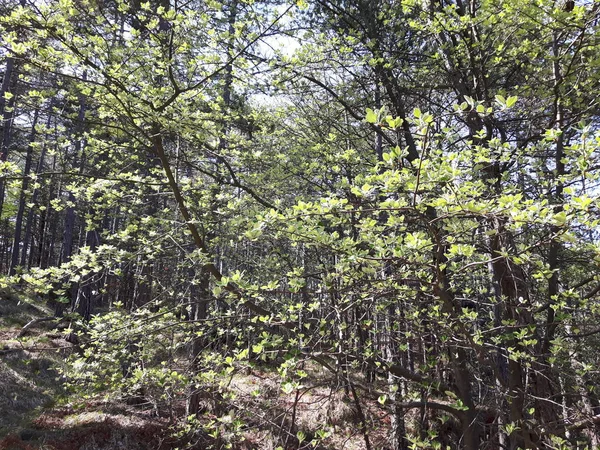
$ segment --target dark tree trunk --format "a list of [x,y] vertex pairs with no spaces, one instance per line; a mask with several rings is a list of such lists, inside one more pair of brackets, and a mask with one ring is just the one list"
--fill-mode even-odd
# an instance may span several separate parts
[[[33,142],[36,136],[36,128],[39,115],[39,111],[35,109],[30,137],[29,139],[30,143],[28,147],[25,164],[17,214],[15,222],[15,227],[11,258],[11,262],[9,270],[9,275],[14,275],[19,261],[19,256],[21,245],[21,233],[26,200],[27,191],[29,183],[29,176],[31,168],[33,149]],[[23,255],[26,254],[25,242],[23,242]]]
[[[70,261],[73,253],[73,246],[75,238],[75,229],[76,219],[75,206],[76,200],[72,192],[68,192],[68,199],[69,204],[66,209],[65,224],[63,238],[63,247],[61,255],[60,263],[63,264]],[[82,172],[85,158],[83,156],[85,144],[81,135],[84,126],[86,107],[86,99],[84,95],[79,95],[79,99],[80,105],[75,132],[76,136],[74,148],[74,166],[79,163],[79,168]],[[70,304],[71,310],[75,308],[77,297],[77,286],[72,286],[68,293],[70,297]],[[57,304],[56,315],[62,315],[62,304]],[[83,78],[86,78],[85,73]]]
[[[90,320],[93,310],[95,297],[98,293],[100,289],[98,285],[97,274],[92,273],[85,279],[81,286],[77,291],[75,304],[73,309],[86,321]],[[100,242],[99,233],[97,230],[88,230],[86,234],[86,240],[85,244],[93,252],[98,246]]]
[[[32,197],[30,202],[32,206],[28,209],[25,224],[25,231],[23,239],[23,248],[21,256],[20,265],[23,267],[27,266],[30,267],[32,258],[29,258],[29,263],[26,261],[29,247],[33,253],[32,230],[35,214],[34,209],[37,204],[40,191],[40,189],[36,187],[32,193]],[[43,145],[39,159],[35,171],[36,175],[42,173],[44,165],[47,145]],[[45,230],[45,217],[48,213],[48,207],[43,212],[40,217],[41,224],[40,229]],[[51,115],[48,115],[46,126],[47,129],[50,125]],[[39,240],[41,246],[44,239],[44,233],[42,232]]]
[[[197,323],[207,318],[207,302],[210,296],[209,286],[210,282],[210,275],[207,270],[201,269],[200,271],[199,278],[196,283],[192,283],[190,293],[191,312],[190,319]],[[197,374],[198,366],[198,358],[205,344],[205,339],[197,337],[193,337],[190,350],[190,359],[192,366],[193,375]],[[200,393],[194,386],[194,382],[192,378],[189,395],[187,402],[187,415],[197,415],[199,411],[200,399]],[[194,279],[192,272],[192,279]]]

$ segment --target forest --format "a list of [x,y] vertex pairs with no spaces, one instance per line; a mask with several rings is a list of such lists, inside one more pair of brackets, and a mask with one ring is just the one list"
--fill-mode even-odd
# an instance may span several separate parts
[[0,0],[0,449],[105,450],[132,449],[399,450],[600,449],[600,0]]

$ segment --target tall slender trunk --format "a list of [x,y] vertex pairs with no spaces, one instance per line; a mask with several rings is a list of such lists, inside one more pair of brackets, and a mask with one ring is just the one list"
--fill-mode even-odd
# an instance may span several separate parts
[[[0,86],[0,116],[2,119],[2,136],[0,144],[0,162],[6,162],[8,158],[9,149],[12,136],[12,127],[14,115],[14,104],[15,100],[14,91],[12,84],[15,63],[14,58],[10,57],[6,61],[6,66],[2,82]],[[0,177],[0,216],[1,218],[4,204],[5,188],[5,180]],[[9,94],[13,94],[7,101]]]
[[[383,161],[383,140],[382,135],[378,133],[376,136],[375,147],[376,156],[378,161],[381,162]],[[381,90],[379,81],[376,77],[375,86],[375,106],[378,110],[382,107],[381,102]]]
[[[36,130],[39,114],[39,110],[35,109],[34,116],[29,140],[30,144],[28,146],[22,182],[17,214],[15,222],[15,228],[13,242],[10,268],[9,269],[9,275],[14,275],[19,261],[19,255],[21,247],[21,237],[23,218],[24,213],[31,166],[33,150],[33,142],[36,136]],[[26,252],[25,245],[23,242],[23,256]]]
[[[191,310],[190,319],[196,323],[207,318],[207,301],[210,295],[209,284],[210,286],[210,273],[204,268],[199,270],[198,278],[192,284],[190,290],[190,296]],[[187,415],[195,415],[199,413],[200,397],[200,392],[194,386],[195,382],[192,375],[192,380],[190,385],[186,408]],[[193,375],[195,375],[199,367],[198,360],[206,339],[194,336],[190,345],[190,359],[192,367]],[[196,278],[191,273],[193,281]]]
[[[227,114],[231,113],[233,83],[233,65],[230,61],[234,51],[235,37],[235,24],[237,19],[238,7],[238,0],[231,0],[228,6],[227,17],[228,29],[229,35],[227,40],[226,53],[225,57],[227,61],[224,71],[222,93],[224,108]],[[220,125],[220,133],[218,145],[218,149],[221,154],[226,151],[229,145],[229,135],[231,128],[229,118],[224,118]],[[216,306],[224,313],[230,309],[229,303],[225,302],[219,301]],[[213,194],[212,199],[216,200],[220,194],[221,185],[217,185],[212,188]],[[228,347],[231,338],[231,334],[227,333],[224,336],[224,342],[218,342]],[[217,208],[217,202],[213,201],[210,206],[213,211]],[[205,235],[205,239],[210,240],[213,236]],[[218,164],[222,164],[222,160],[218,160]]]
[[[40,190],[37,186],[33,191],[30,203],[32,204],[28,209],[25,221],[25,232],[23,238],[23,246],[20,263],[21,267],[31,266],[31,263],[27,264],[28,258],[27,258],[29,247],[33,252],[33,243],[31,242],[32,236],[32,228],[35,214],[34,210],[38,200]],[[45,160],[47,145],[44,143],[34,174],[39,175],[43,170]],[[49,128],[52,116],[49,113],[46,125],[46,129]],[[43,242],[43,232],[40,236],[40,242]],[[48,213],[46,208],[42,215],[43,216]]]
[[[497,232],[491,242],[492,257],[496,259],[490,264],[493,272],[494,282],[498,287],[501,297],[505,299],[504,306],[501,313],[501,317],[506,318],[519,325],[528,325],[533,323],[533,319],[526,308],[529,297],[523,269],[508,259],[500,256],[504,249],[512,248],[509,233],[504,229],[502,224],[498,222],[495,226]],[[524,382],[525,376],[525,368],[521,361],[510,358],[505,358],[508,360],[506,378],[502,373],[497,373],[497,380],[505,384],[508,392],[509,416],[510,422],[518,428],[509,436],[510,448],[536,448],[537,437],[535,433],[527,423],[525,413],[525,404],[526,394]],[[507,346],[518,350],[520,346],[517,341],[507,343]]]
[[[39,233],[40,235],[39,246],[39,259],[37,265],[41,268],[46,268],[60,262],[60,254],[55,255],[55,246],[57,242],[56,238],[59,219],[58,218],[58,213],[51,208],[51,203],[54,198],[60,198],[62,189],[62,181],[60,177],[56,186],[56,196],[52,197],[52,189],[49,189],[48,197],[45,204],[45,209],[40,219]],[[53,155],[51,169],[55,173],[57,162],[57,154]]]
[[[552,225],[550,232],[552,238],[548,250],[548,267],[553,272],[548,281],[548,304],[545,328],[539,347],[539,357],[533,366],[535,377],[533,387],[536,399],[535,416],[539,423],[559,423],[562,411],[558,403],[541,400],[549,398],[558,392],[552,385],[560,386],[558,377],[549,361],[551,343],[554,339],[558,323],[553,305],[557,303],[560,291],[559,269],[560,265],[559,254],[563,245],[554,237],[561,229]],[[560,50],[560,36],[558,32],[554,32],[552,45],[554,88],[554,128],[559,131],[555,144],[554,164],[555,190],[548,192],[549,201],[555,213],[560,213],[563,209],[564,198],[563,194],[564,188],[561,178],[565,175],[565,132],[565,114],[562,102],[561,86],[564,82],[561,71]],[[559,434],[565,434],[564,430]]]
[[[388,381],[390,388],[389,398],[392,404],[390,439],[393,450],[408,450],[409,443],[406,437],[405,411],[401,406],[406,394],[405,389],[405,381],[396,377],[391,372],[388,376]],[[388,308],[386,319],[387,321],[386,325],[388,336],[386,348],[386,358],[390,364],[397,364],[401,358],[398,354],[398,350],[397,345],[394,345],[394,329],[393,325],[396,320],[396,316],[401,313],[394,304]],[[402,361],[402,365],[406,367],[406,361]]]
[[[70,261],[73,253],[73,246],[75,238],[75,230],[76,216],[75,207],[76,199],[70,190],[68,196],[68,205],[66,209],[65,226],[63,237],[63,247],[60,262],[62,264]],[[79,100],[80,104],[75,132],[76,136],[74,148],[74,161],[76,165],[79,161],[79,170],[82,171],[85,158],[83,156],[85,144],[81,135],[83,131],[85,118],[86,106],[87,108],[85,95],[79,95]],[[74,284],[69,290],[70,302],[70,308],[75,307],[77,298],[77,288]],[[56,307],[56,316],[62,315],[62,304],[58,303]],[[82,79],[86,79],[85,73]]]
[[[89,320],[93,311],[93,302],[94,298],[98,293],[100,289],[97,285],[96,274],[94,273],[88,275],[77,292],[74,308],[85,321]],[[93,252],[98,246],[100,242],[99,232],[95,229],[91,229],[86,232],[85,245]]]

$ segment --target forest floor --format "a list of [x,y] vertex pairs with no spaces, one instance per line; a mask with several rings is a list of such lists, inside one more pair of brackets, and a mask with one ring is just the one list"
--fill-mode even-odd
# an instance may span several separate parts
[[144,412],[105,402],[78,402],[66,403],[66,391],[60,369],[67,355],[72,352],[72,345],[65,340],[65,330],[58,328],[50,321],[41,321],[30,328],[24,336],[18,337],[24,327],[33,320],[51,317],[52,313],[42,302],[14,292],[0,291],[0,450],[22,450],[43,449],[48,450],[141,449],[161,449],[160,435],[165,435],[167,420],[147,416]]
[[[98,397],[77,400],[68,394],[59,370],[73,348],[65,339],[65,330],[50,321],[42,321],[29,328],[23,337],[18,337],[25,326],[33,320],[51,316],[51,311],[41,302],[22,295],[0,291],[0,450],[150,450],[223,448],[269,450],[315,449],[356,450],[365,449],[365,444],[358,413],[349,397],[340,389],[332,388],[336,383],[313,367],[310,378],[319,382],[285,393],[273,367],[258,366],[237,372],[227,380],[227,389],[231,399],[219,405],[209,395],[203,400],[205,412],[199,420],[199,425],[216,424],[222,435],[216,439],[204,431],[177,438],[175,431],[185,429],[185,407],[182,399],[172,402],[168,410],[159,412],[150,405],[133,405],[123,401]],[[371,400],[362,399],[363,413],[367,420],[372,449],[385,449],[390,419],[382,414],[374,393]],[[229,412],[244,421],[244,426],[232,432],[234,426],[223,420]]]

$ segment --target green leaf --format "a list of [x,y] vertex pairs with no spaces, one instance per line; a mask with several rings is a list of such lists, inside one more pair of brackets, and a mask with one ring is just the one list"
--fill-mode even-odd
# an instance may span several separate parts
[[368,108],[366,110],[366,122],[371,123],[376,123],[377,121],[377,115],[372,109]]
[[260,343],[253,345],[252,348],[253,353],[257,354],[261,354],[263,352],[264,348],[262,344],[263,343]]
[[300,444],[306,439],[306,436],[304,432],[300,431],[298,431],[296,436]]

